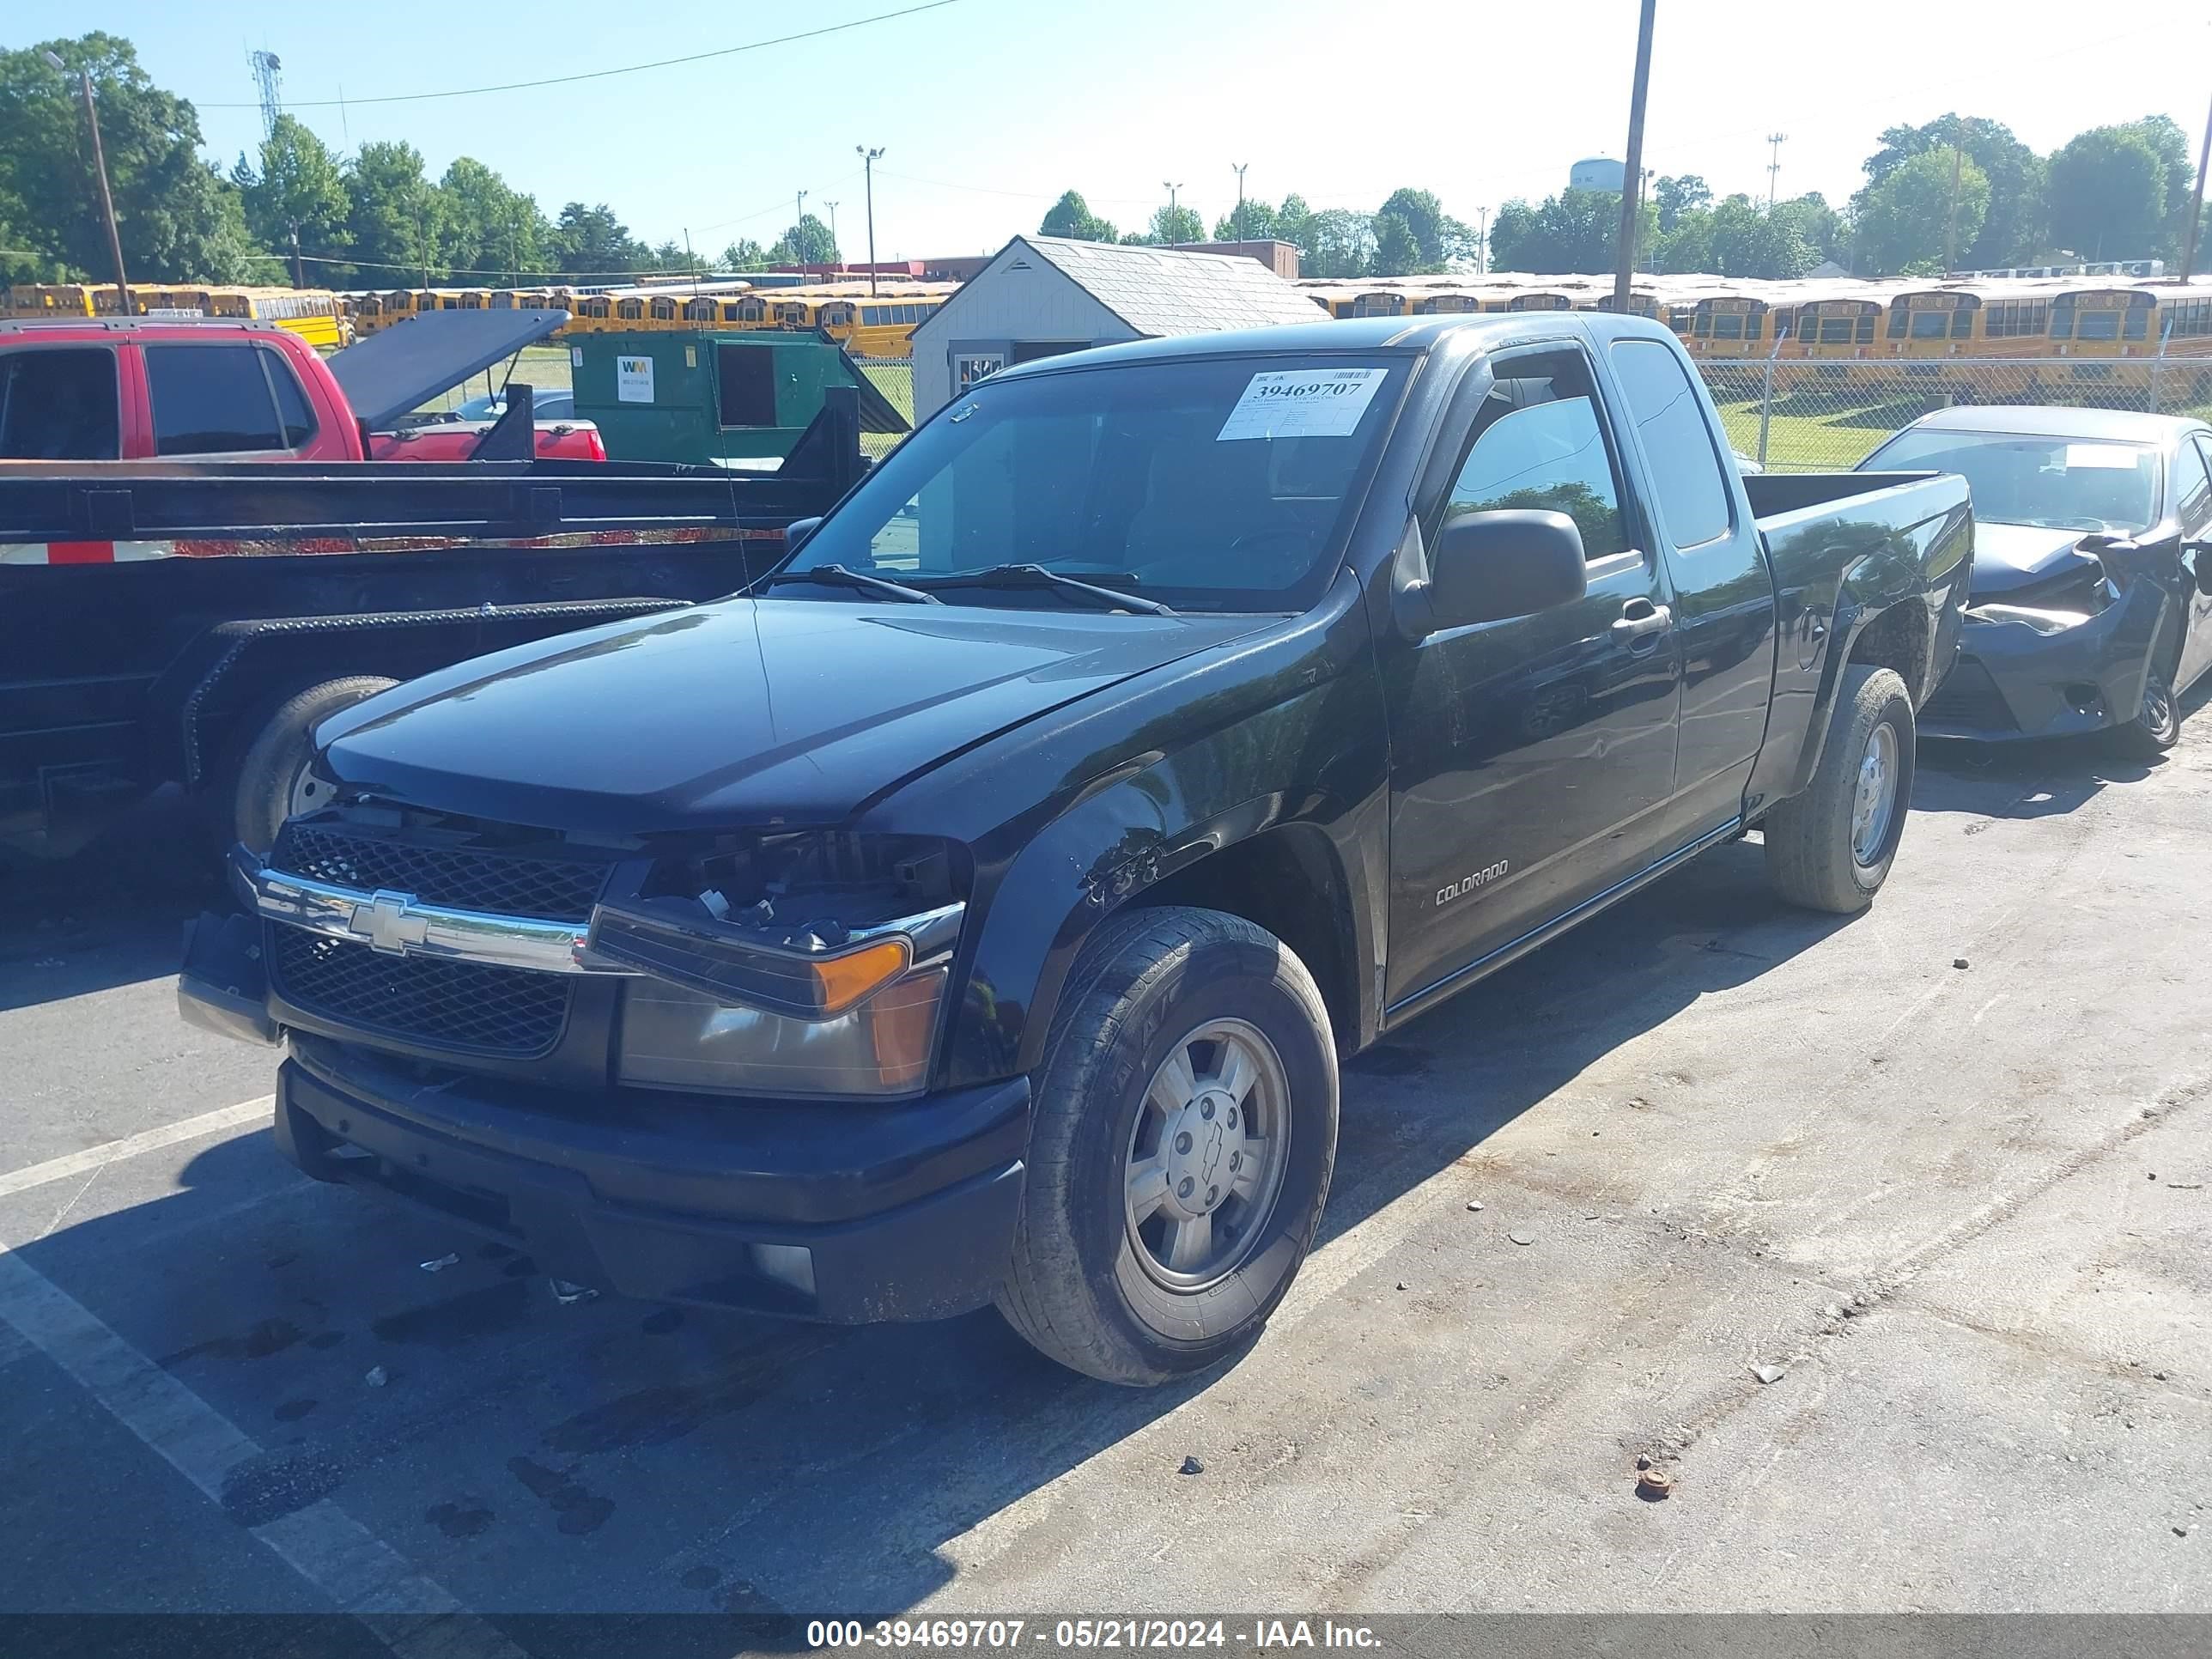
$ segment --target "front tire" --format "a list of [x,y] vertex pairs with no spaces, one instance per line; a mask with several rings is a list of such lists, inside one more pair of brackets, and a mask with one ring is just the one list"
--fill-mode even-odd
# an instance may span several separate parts
[[998,1307],[1016,1332],[1048,1357],[1096,1378],[1133,1387],[1159,1384],[1223,1362],[1255,1340],[1310,1249],[1333,1171],[1338,1125],[1338,1077],[1329,1018],[1312,977],[1294,953],[1263,929],[1222,912],[1164,907],[1113,917],[1083,950],[1072,972],[1040,1066],[1021,1218]]
[[2136,717],[2124,724],[2109,729],[2107,742],[2113,752],[2130,760],[2152,762],[2173,747],[2180,737],[2180,710],[2168,674],[2154,665],[2147,669],[2142,697]]
[[1763,820],[1766,866],[1771,884],[1779,896],[1790,903],[1835,914],[1854,914],[1867,908],[1887,878],[1904,828],[1914,776],[1916,728],[1913,707],[1902,678],[1893,670],[1861,665],[1847,666],[1820,766],[1808,790],[1778,805]]
[[274,712],[242,757],[233,801],[233,837],[255,854],[267,854],[286,817],[322,804],[314,797],[319,787],[311,774],[313,730],[323,720],[398,683],[383,677],[362,675],[330,680],[306,688],[286,700]]

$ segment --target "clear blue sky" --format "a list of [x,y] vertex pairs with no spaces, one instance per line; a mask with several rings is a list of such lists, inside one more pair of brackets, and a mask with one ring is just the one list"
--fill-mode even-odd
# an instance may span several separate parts
[[[440,170],[458,154],[476,155],[554,214],[566,200],[605,201],[647,240],[690,234],[702,252],[743,235],[773,241],[801,188],[854,258],[865,243],[858,143],[886,147],[876,176],[877,248],[884,258],[994,249],[1072,185],[1124,228],[1143,222],[1172,180],[1209,221],[1233,203],[1239,161],[1252,193],[1273,200],[1295,189],[1316,206],[1372,207],[1399,184],[1433,189],[1455,215],[1559,190],[1577,156],[1622,153],[1636,0],[1370,6],[1322,0],[973,0],[805,43],[545,89],[399,104],[362,100],[621,67],[895,10],[915,0],[829,0],[774,8],[589,3],[219,7],[112,0],[70,13],[70,33],[100,27],[132,38],[155,79],[198,105],[210,153],[227,166],[259,137],[247,50],[279,54],[287,104],[337,149],[376,138],[407,138]],[[1660,0],[1646,161],[1663,173],[1700,173],[1719,191],[1765,191],[1766,133],[1784,131],[1782,191],[1848,196],[1881,127],[1958,108],[2001,119],[2040,151],[2086,126],[2163,111],[2197,137],[2212,90],[2212,10],[2197,3],[2142,8],[1923,0],[1907,8]],[[0,25],[0,43],[17,47],[58,32],[17,5]]]

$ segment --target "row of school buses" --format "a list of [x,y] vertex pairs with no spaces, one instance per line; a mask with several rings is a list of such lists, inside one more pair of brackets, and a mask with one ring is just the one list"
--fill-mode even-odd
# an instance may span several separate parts
[[[1819,359],[1850,380],[1908,378],[1942,359],[2025,358],[2090,366],[2116,359],[2212,358],[2212,277],[2189,282],[2097,276],[1975,277],[1955,280],[1758,281],[1691,275],[1637,279],[1631,309],[1670,325],[1695,357]],[[770,288],[738,278],[615,289],[422,289],[349,294],[254,289],[133,289],[134,309],[141,314],[199,314],[275,319],[327,346],[436,310],[554,307],[572,313],[567,333],[667,329],[817,331],[861,357],[906,357],[913,330],[956,289],[953,283],[847,281]],[[1611,282],[1604,277],[1504,275],[1299,283],[1325,313],[1338,318],[1611,307]],[[18,286],[7,291],[7,316],[112,314],[120,309],[113,285]]]

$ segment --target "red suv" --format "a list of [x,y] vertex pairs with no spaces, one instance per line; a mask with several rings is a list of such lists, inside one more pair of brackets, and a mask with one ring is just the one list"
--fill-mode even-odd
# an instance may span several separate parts
[[[252,322],[142,319],[0,323],[0,460],[135,460],[161,458],[324,461],[381,459],[448,461],[470,459],[489,423],[447,422],[405,433],[375,429],[405,410],[356,412],[331,364],[299,336],[278,327]],[[596,428],[587,422],[539,422],[534,448],[541,458],[604,461],[606,453]],[[434,396],[473,372],[465,367],[442,385],[424,386],[416,403]]]

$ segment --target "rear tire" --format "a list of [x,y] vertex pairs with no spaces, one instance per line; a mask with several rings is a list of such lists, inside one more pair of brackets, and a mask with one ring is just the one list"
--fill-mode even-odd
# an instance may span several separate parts
[[1778,804],[1763,820],[1766,867],[1771,884],[1780,896],[1792,904],[1836,914],[1853,914],[1867,908],[1887,878],[1905,825],[1915,769],[1915,716],[1904,681],[1893,670],[1863,665],[1847,665],[1822,757],[1811,784],[1802,793]]
[[1255,1340],[1310,1249],[1332,1175],[1338,1124],[1338,1074],[1328,1014],[1304,964],[1273,936],[1245,920],[1206,909],[1162,907],[1113,917],[1083,950],[1072,972],[1040,1066],[1023,1205],[1012,1261],[996,1304],[1016,1332],[1048,1357],[1095,1378],[1133,1387],[1159,1384],[1224,1362]]
[[285,819],[297,811],[313,810],[314,781],[309,774],[314,727],[325,719],[398,683],[387,678],[362,675],[328,680],[296,693],[276,708],[243,756],[234,798],[232,830],[234,839],[256,854],[267,854]]
[[2108,730],[2106,742],[2113,752],[2130,760],[2146,762],[2155,760],[2179,742],[2181,724],[2179,708],[2168,674],[2154,665],[2147,670],[2143,696],[2135,719]]

